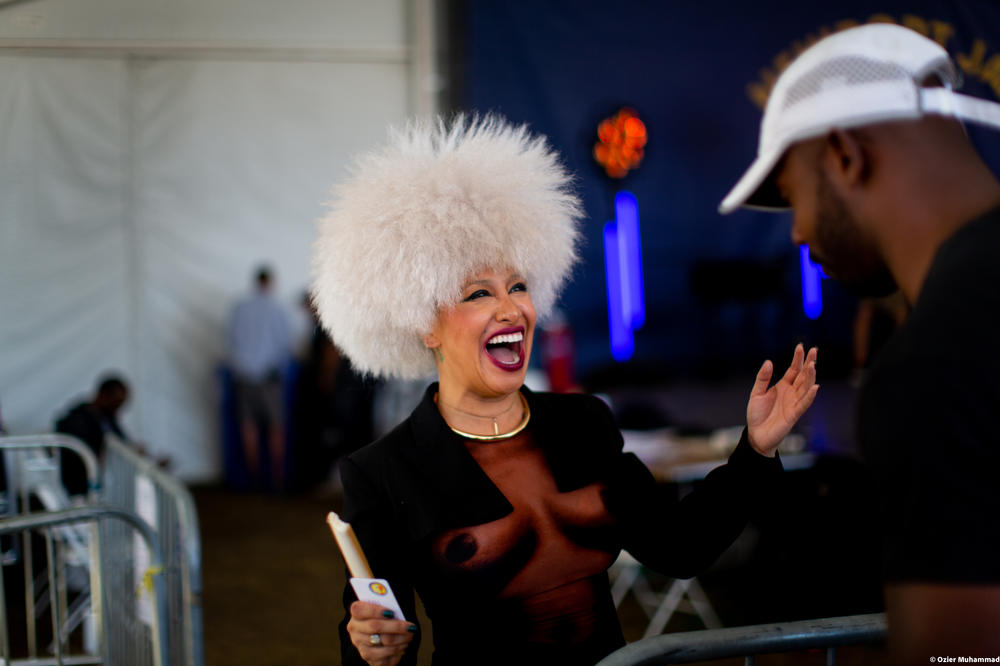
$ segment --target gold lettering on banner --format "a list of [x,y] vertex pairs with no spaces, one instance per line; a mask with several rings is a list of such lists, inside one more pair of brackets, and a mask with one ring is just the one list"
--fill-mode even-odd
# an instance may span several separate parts
[[984,66],[982,72],[982,78],[992,89],[997,96],[1000,97],[1000,53],[991,57]]
[[898,22],[890,15],[883,13],[874,14],[868,18],[867,23],[888,23],[893,24]]
[[751,83],[747,85],[747,95],[757,108],[763,109],[766,105],[771,86],[759,83]]
[[[832,28],[822,25],[815,34],[808,34],[800,40],[793,41],[790,47],[783,50],[775,56],[769,66],[760,69],[758,79],[746,85],[746,93],[752,103],[760,109],[764,108],[774,84],[781,72],[803,51],[823,37],[862,24],[854,19],[849,18],[835,21]],[[955,61],[964,74],[986,82],[1000,98],[1000,54],[990,54],[987,44],[983,39],[976,39],[969,54],[954,54]],[[955,27],[950,23],[913,14],[901,15],[898,23],[930,38],[946,49],[955,35]],[[867,23],[897,23],[894,17],[886,13],[877,13],[868,17]]]
[[983,61],[987,50],[985,41],[977,38],[973,44],[972,52],[968,55],[956,54],[956,61],[962,70],[971,75],[977,75],[981,73],[983,69]]
[[931,20],[930,23],[932,34],[929,36],[942,47],[946,49],[948,40],[954,35],[954,27],[950,24],[946,22],[938,20]]
[[843,20],[837,21],[834,25],[837,32],[861,25],[859,21],[852,19],[845,19]]
[[746,93],[754,103],[761,109],[765,106],[769,94],[779,74],[800,54],[821,39],[836,31],[824,26],[815,34],[808,34],[803,39],[794,41],[789,49],[783,50],[772,59],[772,67],[764,67],[759,70],[759,81],[748,84]]
[[831,29],[823,25],[816,34],[808,34],[801,40],[794,41],[792,45],[792,50],[796,57],[817,42],[833,33]]
[[919,33],[926,37],[930,37],[930,32],[928,22],[924,19],[918,16],[908,14],[903,16],[901,22],[902,25]]
[[773,63],[776,70],[780,72],[787,68],[787,66],[793,61],[793,56],[788,50],[780,52],[773,60]]
[[986,41],[977,38],[973,43],[971,52],[967,54],[956,54],[955,59],[962,71],[966,74],[977,78],[989,85],[996,95],[1000,98],[1000,54],[988,55],[989,50]]

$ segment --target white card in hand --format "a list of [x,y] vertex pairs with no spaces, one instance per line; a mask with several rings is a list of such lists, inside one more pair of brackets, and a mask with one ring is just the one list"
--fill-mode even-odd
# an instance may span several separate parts
[[395,620],[406,620],[396,599],[387,581],[383,579],[351,577],[350,582],[359,600],[365,602],[372,603],[393,611]]

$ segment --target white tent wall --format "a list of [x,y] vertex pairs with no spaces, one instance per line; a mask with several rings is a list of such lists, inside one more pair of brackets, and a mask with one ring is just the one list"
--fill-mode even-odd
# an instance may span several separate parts
[[0,77],[4,91],[0,98],[0,354],[0,406],[9,429],[17,433],[49,428],[53,412],[73,392],[88,387],[103,367],[128,367],[126,248],[122,204],[124,151],[121,116],[125,94],[124,66],[121,62],[9,57],[0,57]]
[[221,472],[218,365],[225,358],[224,325],[231,305],[249,290],[252,271],[262,261],[274,266],[279,296],[291,314],[302,315],[298,302],[308,282],[310,244],[331,185],[345,175],[350,156],[383,139],[386,126],[430,106],[412,84],[420,69],[414,48],[413,17],[425,5],[402,2],[298,2],[274,3],[221,0],[164,3],[129,0],[37,1],[0,9],[0,291],[0,407],[7,430],[18,433],[48,430],[58,412],[91,393],[98,374],[117,369],[131,381],[134,396],[123,417],[126,428],[153,452],[171,456],[176,474],[193,482],[218,478]]
[[205,0],[15,0],[4,10],[0,24],[0,38],[22,46],[82,44],[89,46],[135,46],[146,48],[158,45],[173,49],[198,43],[215,48],[231,48],[237,45],[255,48],[272,47],[335,49],[340,48],[385,49],[405,49],[407,42],[408,7],[402,0]]

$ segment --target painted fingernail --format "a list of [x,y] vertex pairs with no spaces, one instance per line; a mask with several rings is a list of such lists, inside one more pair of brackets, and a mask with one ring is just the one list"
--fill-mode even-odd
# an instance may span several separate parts
[[382,613],[383,617],[390,619],[394,618],[394,612],[390,610],[384,610]]
[[412,624],[407,627],[407,631],[411,633],[415,633],[419,630],[418,629],[417,625]]

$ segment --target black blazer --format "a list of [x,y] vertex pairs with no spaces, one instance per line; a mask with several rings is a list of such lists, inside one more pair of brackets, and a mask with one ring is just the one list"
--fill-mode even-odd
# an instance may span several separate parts
[[[467,620],[454,614],[469,612],[468,602],[456,604],[456,591],[438,581],[426,566],[430,537],[449,529],[482,524],[507,516],[514,508],[466,450],[462,438],[449,429],[434,403],[437,383],[430,385],[414,413],[387,435],[346,458],[339,466],[345,493],[344,519],[352,523],[376,577],[388,579],[408,621],[416,620],[413,592],[416,588],[435,627],[435,664],[446,645],[440,638],[454,636],[447,625]],[[606,404],[589,395],[534,393],[522,387],[531,411],[532,435],[542,448],[560,493],[572,491],[596,482],[605,483],[604,502],[614,519],[621,546],[646,565],[673,577],[689,578],[710,565],[735,539],[746,525],[759,489],[781,472],[781,460],[763,457],[752,450],[744,434],[728,463],[712,471],[696,490],[679,502],[659,487],[648,470],[632,453],[623,453],[623,439]],[[346,635],[347,612],[340,628],[343,664],[364,663]],[[414,641],[402,664],[415,663],[418,640]],[[356,597],[348,584],[344,595],[345,611]],[[619,627],[615,626],[616,643],[623,644]]]

